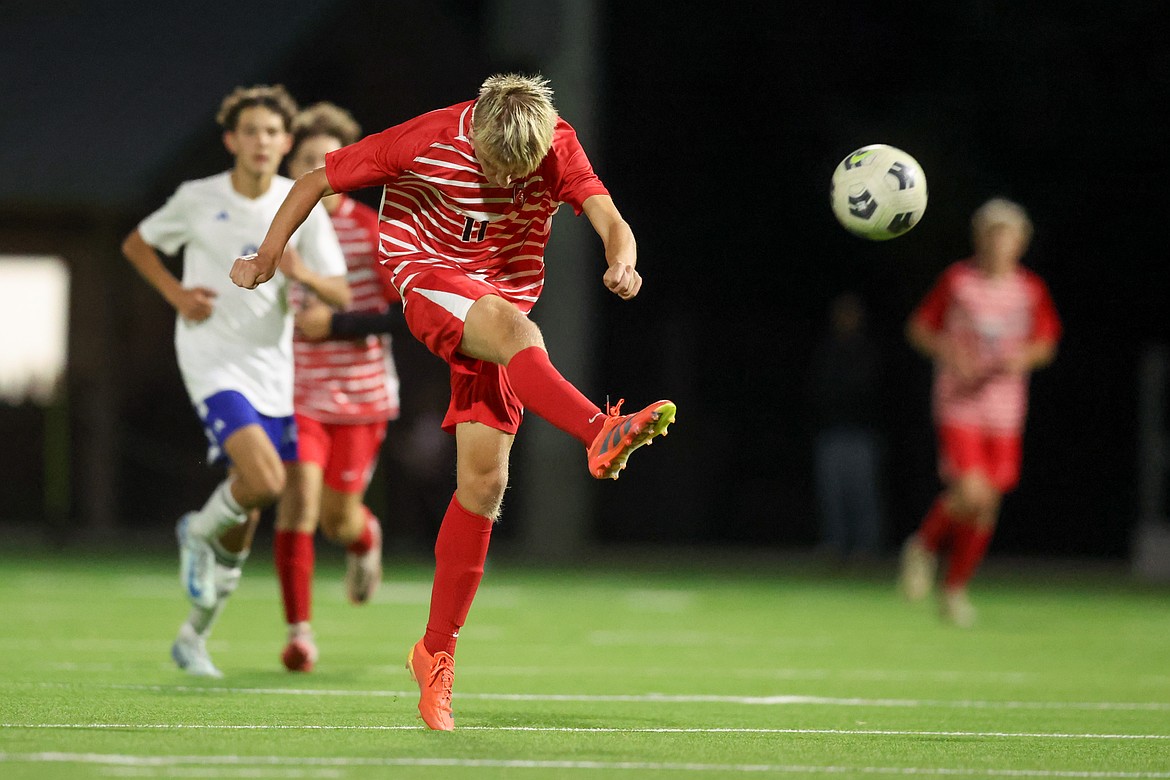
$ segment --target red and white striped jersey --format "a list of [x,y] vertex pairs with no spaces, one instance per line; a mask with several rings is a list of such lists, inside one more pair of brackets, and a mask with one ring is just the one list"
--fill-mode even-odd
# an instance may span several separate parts
[[950,265],[912,316],[931,330],[944,333],[967,349],[983,369],[978,379],[965,381],[944,365],[936,362],[932,409],[937,423],[971,426],[994,432],[1017,433],[1021,431],[1027,414],[1029,377],[998,371],[993,368],[1027,344],[1040,342],[1057,343],[1062,327],[1047,287],[1038,275],[1022,267],[1005,277],[992,277],[983,273],[971,258]]
[[538,298],[544,282],[544,251],[549,237],[552,217],[562,203],[568,203],[579,215],[588,196],[609,194],[593,170],[570,124],[559,118],[551,149],[535,172],[507,188],[489,186],[468,137],[474,100],[430,112],[328,154],[325,171],[333,191],[342,192],[383,184],[380,242],[381,259],[399,293],[407,292],[414,276],[433,267],[456,268],[494,287],[527,314]]
[[[399,409],[399,383],[391,352],[389,335],[370,335],[358,340],[333,340],[315,343],[294,337],[294,405],[297,413],[329,424],[360,424],[397,418]],[[347,278],[353,297],[348,311],[378,312],[398,302],[398,297],[378,265],[377,248],[379,219],[375,210],[344,195],[341,204],[331,219],[347,263]],[[302,285],[290,285],[289,301],[294,310],[302,307],[306,293]]]

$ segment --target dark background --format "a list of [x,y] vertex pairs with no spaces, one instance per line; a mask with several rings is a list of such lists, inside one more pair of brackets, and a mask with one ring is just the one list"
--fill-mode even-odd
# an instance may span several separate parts
[[[1118,558],[1126,555],[1137,518],[1137,373],[1146,346],[1167,341],[1167,274],[1163,235],[1167,173],[1161,112],[1170,91],[1160,3],[881,2],[598,4],[599,127],[585,143],[637,238],[645,289],[632,304],[610,297],[598,286],[580,292],[595,305],[596,390],[640,404],[670,396],[681,409],[673,435],[617,484],[598,485],[597,541],[807,548],[817,540],[806,381],[813,346],[825,329],[829,300],[845,289],[861,293],[884,355],[885,486],[890,548],[914,527],[938,487],[928,406],[930,369],[901,339],[905,318],[945,265],[969,253],[968,216],[984,199],[1002,194],[1026,205],[1037,227],[1027,263],[1047,280],[1066,328],[1057,362],[1034,377],[1022,485],[1005,503],[997,551]],[[210,175],[230,165],[213,119],[219,101],[235,84],[284,83],[303,105],[327,99],[351,109],[368,133],[471,96],[491,71],[542,66],[494,55],[485,33],[496,7],[490,2],[215,3],[181,11],[132,2],[113,9],[78,3],[15,12],[4,25],[4,69],[0,252],[41,250],[54,230],[91,236],[92,268],[75,270],[75,323],[92,316],[112,333],[109,353],[74,358],[103,375],[115,417],[108,467],[120,529],[169,529],[174,516],[202,500],[218,476],[199,466],[204,442],[179,380],[171,345],[173,314],[117,254],[117,242],[184,180]],[[394,516],[387,544],[427,547],[452,486],[449,444],[426,436],[427,416],[445,407],[445,367],[406,336],[394,347],[404,382],[403,419],[396,423],[370,498]],[[930,204],[922,223],[894,242],[868,243],[841,230],[827,207],[831,169],[854,148],[881,141],[912,152],[930,180]],[[0,407],[3,447],[0,532],[42,516],[44,416],[34,406]],[[75,375],[70,395],[95,392]],[[434,462],[418,453],[438,446]]]

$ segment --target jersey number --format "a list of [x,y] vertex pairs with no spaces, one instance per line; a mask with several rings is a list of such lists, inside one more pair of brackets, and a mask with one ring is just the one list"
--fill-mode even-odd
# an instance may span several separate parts
[[[468,242],[473,240],[478,242],[483,240],[485,236],[488,223],[487,221],[475,221],[470,217],[466,217],[464,228],[462,234],[462,241]],[[472,237],[474,233],[474,239]]]

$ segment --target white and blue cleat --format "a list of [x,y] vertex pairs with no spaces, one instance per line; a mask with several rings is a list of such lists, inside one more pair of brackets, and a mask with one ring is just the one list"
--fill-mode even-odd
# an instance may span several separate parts
[[171,648],[171,655],[177,666],[191,675],[199,677],[216,678],[222,678],[223,674],[213,663],[207,650],[205,639],[194,631],[189,624],[184,623],[180,629],[179,634]]
[[194,535],[189,528],[193,512],[182,515],[176,526],[176,532],[180,555],[180,581],[189,601],[195,606],[208,610],[216,605],[217,591],[215,578],[216,566],[215,555],[208,541]]

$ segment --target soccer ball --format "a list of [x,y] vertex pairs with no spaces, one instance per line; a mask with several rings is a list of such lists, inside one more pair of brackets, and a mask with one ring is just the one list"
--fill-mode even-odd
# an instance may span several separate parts
[[865,239],[880,241],[894,238],[908,231],[921,219],[927,204],[927,182],[921,167],[913,157],[900,149],[884,144],[875,144],[862,147],[846,156],[837,166],[832,176],[831,207],[838,221],[849,231]]

